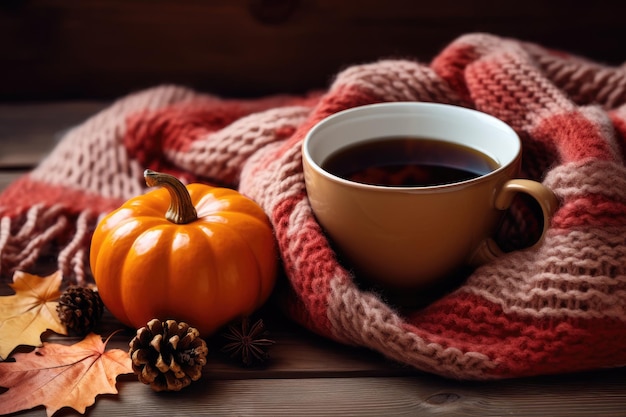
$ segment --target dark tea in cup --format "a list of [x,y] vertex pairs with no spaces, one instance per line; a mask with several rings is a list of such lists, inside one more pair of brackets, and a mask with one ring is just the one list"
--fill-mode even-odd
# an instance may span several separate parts
[[373,185],[399,187],[418,187],[433,186],[470,180],[487,174],[498,168],[496,161],[478,150],[462,144],[439,140],[415,137],[388,137],[368,140],[349,145],[331,154],[321,165],[329,173],[348,180]]

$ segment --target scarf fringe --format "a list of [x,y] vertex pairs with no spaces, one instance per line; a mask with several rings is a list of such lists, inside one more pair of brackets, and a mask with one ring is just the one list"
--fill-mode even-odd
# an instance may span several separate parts
[[83,284],[88,280],[87,261],[89,240],[98,220],[97,214],[90,210],[81,211],[77,216],[66,214],[62,205],[45,206],[41,203],[33,206],[18,216],[10,217],[5,215],[0,218],[0,280],[4,280],[18,271],[27,271],[32,270],[34,265],[44,258],[47,253],[53,253],[57,258],[57,267],[67,283]]

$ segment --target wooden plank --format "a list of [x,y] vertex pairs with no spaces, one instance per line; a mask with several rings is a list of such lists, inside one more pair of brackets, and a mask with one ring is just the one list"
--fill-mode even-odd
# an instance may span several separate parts
[[[623,416],[626,405],[624,373],[606,372],[591,379],[605,378],[602,391],[589,390],[587,375],[578,375],[574,378],[550,378],[540,381],[515,380],[485,383],[470,383],[454,382],[430,376],[390,378],[303,378],[296,381],[288,379],[261,379],[206,381],[202,380],[178,393],[154,393],[145,385],[124,379],[118,383],[119,396],[99,396],[96,405],[87,410],[90,417],[139,416],[190,416],[201,415],[222,416],[247,415],[275,417],[280,416],[411,416],[484,417],[510,415],[546,417],[586,417]],[[26,416],[45,416],[44,409],[40,407],[19,415]],[[73,415],[67,409],[58,416]]]
[[51,151],[64,132],[68,129],[83,121],[106,106],[106,102],[79,101],[69,102],[0,104],[0,168],[30,168],[35,165],[46,155]]
[[21,176],[23,175],[28,171],[17,170],[15,171],[0,171],[0,192],[3,190],[10,184]]

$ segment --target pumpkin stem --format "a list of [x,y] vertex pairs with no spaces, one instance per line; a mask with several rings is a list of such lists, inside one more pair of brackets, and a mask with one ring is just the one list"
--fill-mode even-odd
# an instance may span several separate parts
[[144,177],[147,185],[151,187],[162,186],[168,191],[171,197],[170,205],[165,215],[166,219],[176,224],[185,224],[197,220],[197,212],[191,200],[190,194],[184,184],[175,177],[169,174],[161,173],[146,169],[144,172]]

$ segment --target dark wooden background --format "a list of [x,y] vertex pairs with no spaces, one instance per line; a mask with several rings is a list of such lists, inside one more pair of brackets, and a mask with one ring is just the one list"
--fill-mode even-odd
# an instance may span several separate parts
[[514,37],[582,55],[608,64],[619,64],[626,59],[624,19],[626,4],[623,0],[584,2],[565,0],[524,0],[520,1],[482,0],[86,0],[1,0],[0,5],[0,101],[79,99],[111,99],[138,89],[161,83],[177,83],[226,96],[253,96],[285,92],[298,93],[327,86],[338,71],[348,65],[389,57],[405,57],[429,61],[446,45],[460,35],[471,32],[483,32]]

